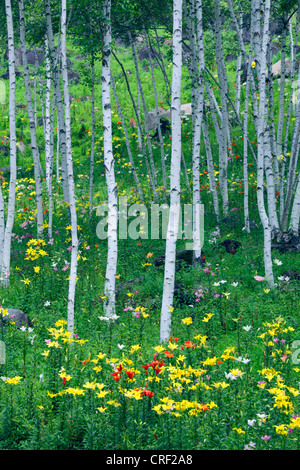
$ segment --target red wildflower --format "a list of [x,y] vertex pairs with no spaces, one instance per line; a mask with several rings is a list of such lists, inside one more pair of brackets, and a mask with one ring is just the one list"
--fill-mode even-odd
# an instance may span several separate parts
[[134,371],[125,371],[129,379],[132,379],[134,377],[135,373]]
[[121,377],[116,371],[115,373],[111,373],[112,377],[113,375],[114,380],[119,381]]

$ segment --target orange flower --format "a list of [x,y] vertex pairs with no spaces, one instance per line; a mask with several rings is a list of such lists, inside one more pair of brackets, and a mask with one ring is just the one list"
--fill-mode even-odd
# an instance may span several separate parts
[[88,362],[90,362],[90,354],[88,358],[88,359],[80,361],[78,362],[82,362],[84,365]]
[[175,356],[171,353],[172,352],[165,350],[167,351],[164,351],[165,356],[170,358]]
[[195,348],[195,344],[192,343],[192,341],[184,341],[185,345],[187,348],[191,348],[193,349]]
[[169,339],[168,337],[168,341],[174,341],[176,342],[180,339],[176,337],[174,338],[170,337]]

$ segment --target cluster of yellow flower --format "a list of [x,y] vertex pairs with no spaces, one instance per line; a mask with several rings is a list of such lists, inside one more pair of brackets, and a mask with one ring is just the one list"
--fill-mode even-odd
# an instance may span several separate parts
[[33,261],[37,259],[41,256],[41,257],[48,256],[48,254],[43,248],[46,244],[45,240],[39,239],[30,239],[27,243],[28,248],[27,249],[25,255],[25,259],[27,260],[31,260]]
[[[73,338],[71,332],[65,329],[65,325],[67,325],[67,321],[63,320],[58,320],[55,324],[55,328],[48,328],[48,330],[53,339],[54,340],[46,340],[46,343],[49,349],[45,351],[41,354],[47,358],[50,352],[50,348],[55,348],[59,349],[62,348],[62,343],[77,343],[82,345],[89,340],[86,340]],[[58,341],[60,339],[61,343]]]
[[183,400],[178,402],[168,397],[164,397],[159,400],[163,402],[153,407],[153,409],[159,415],[163,413],[169,413],[177,417],[183,416],[180,412],[188,411],[189,416],[195,416],[202,412],[209,411],[213,408],[218,406],[213,402],[205,404],[195,401]]

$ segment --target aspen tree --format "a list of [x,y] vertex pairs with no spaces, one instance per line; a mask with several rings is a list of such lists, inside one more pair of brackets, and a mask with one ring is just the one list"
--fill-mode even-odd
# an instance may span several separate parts
[[265,277],[271,288],[274,287],[274,281],[272,265],[271,248],[271,224],[265,208],[264,197],[264,167],[265,135],[265,130],[267,126],[266,99],[266,62],[267,48],[269,37],[270,0],[266,0],[264,8],[264,24],[262,42],[259,53],[256,42],[254,45],[256,48],[256,54],[260,53],[257,58],[260,65],[259,69],[261,73],[258,75],[259,89],[258,124],[257,171],[257,195],[258,209],[264,232],[264,257]]
[[42,191],[40,169],[40,161],[36,135],[36,129],[34,109],[33,108],[31,95],[29,71],[26,51],[25,30],[24,5],[23,0],[19,0],[20,35],[20,39],[22,55],[23,65],[24,80],[28,113],[31,141],[31,145],[34,167],[34,172],[36,191],[37,217],[37,235],[40,239],[43,235],[43,206]]
[[67,7],[66,0],[62,0],[61,21],[61,45],[62,67],[62,73],[64,96],[65,122],[66,140],[67,175],[71,224],[71,240],[72,245],[69,283],[67,317],[67,329],[73,336],[74,332],[74,318],[75,296],[77,276],[78,239],[77,228],[77,218],[74,180],[73,173],[73,161],[72,154],[71,131],[70,104],[69,95],[67,60],[66,36],[67,32]]
[[[15,214],[15,196],[17,172],[16,157],[16,133],[15,110],[15,57],[14,34],[11,0],[5,0],[5,5],[7,25],[8,43],[9,80],[9,119],[10,141],[10,175],[9,192],[6,223],[5,227],[4,236],[2,237],[3,243],[1,242],[0,247],[3,246],[3,250],[2,261],[0,256],[1,265],[0,268],[0,277],[2,286],[7,288],[9,284],[11,249],[11,237]],[[2,208],[4,208],[3,199],[1,193],[0,202],[0,213],[3,212]],[[1,224],[3,227],[3,217],[1,216],[2,221]]]
[[160,340],[164,341],[169,337],[171,330],[171,315],[173,308],[175,273],[176,251],[176,246],[179,224],[180,198],[180,173],[181,151],[181,118],[180,114],[181,102],[182,53],[182,0],[173,0],[173,65],[172,88],[172,140],[171,163],[170,188],[170,204],[169,221],[166,242],[164,281],[160,326]]
[[110,318],[115,315],[115,280],[117,265],[118,246],[117,239],[117,220],[118,216],[117,199],[117,188],[115,180],[114,161],[112,143],[111,97],[110,95],[111,77],[111,70],[110,66],[111,60],[111,0],[104,0],[103,5],[103,48],[102,71],[102,100],[103,122],[104,163],[108,197],[108,248],[104,292],[105,297],[104,304],[104,315]]

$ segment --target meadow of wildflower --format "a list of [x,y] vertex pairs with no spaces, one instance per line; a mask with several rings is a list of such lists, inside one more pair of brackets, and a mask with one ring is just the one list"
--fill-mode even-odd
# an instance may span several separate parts
[[[233,145],[235,156],[229,163],[229,192],[232,211],[217,235],[211,234],[216,226],[207,171],[201,170],[201,199],[205,207],[205,237],[202,256],[203,266],[194,267],[184,262],[177,266],[175,303],[172,315],[172,335],[162,344],[159,339],[160,310],[164,271],[154,260],[164,254],[165,241],[142,238],[119,240],[116,315],[108,319],[103,313],[107,241],[98,239],[96,230],[99,219],[95,212],[89,217],[89,174],[91,126],[89,84],[80,83],[69,88],[75,97],[71,104],[73,157],[80,243],[79,250],[75,310],[75,333],[73,337],[67,329],[66,312],[70,263],[70,225],[59,178],[53,177],[53,232],[51,238],[47,234],[47,205],[44,206],[44,238],[37,238],[34,176],[29,145],[30,139],[26,108],[17,108],[17,139],[25,144],[26,150],[18,153],[18,176],[16,192],[16,215],[12,239],[12,258],[9,287],[0,289],[0,314],[5,320],[8,308],[20,309],[30,318],[31,324],[18,327],[13,318],[0,322],[0,339],[3,347],[0,368],[0,450],[300,450],[300,367],[299,282],[283,275],[285,271],[300,268],[299,259],[293,254],[274,251],[273,267],[277,288],[270,289],[263,277],[263,236],[256,205],[256,174],[251,172],[253,163],[248,163],[251,218],[254,222],[250,235],[243,228],[243,186],[241,158],[244,138],[238,127]],[[123,130],[115,104],[113,110],[113,144],[118,194],[127,197],[130,204],[140,201],[128,160]],[[94,208],[105,201],[107,192],[104,173],[102,126],[99,106],[96,112]],[[150,206],[151,191],[138,145],[137,129],[131,125],[130,139],[142,188]],[[190,176],[192,128],[191,118],[183,119],[183,143]],[[7,106],[2,106],[0,132],[4,146],[8,128]],[[241,245],[234,254],[228,252],[219,244],[227,239],[239,240]],[[191,202],[192,194],[183,173],[182,178],[182,201]],[[9,176],[4,171],[0,175],[5,202],[8,198]],[[165,133],[164,142],[167,169],[171,150],[170,133]],[[151,73],[144,71],[142,77],[146,95],[151,86]],[[135,119],[125,97],[122,106],[129,120]],[[152,141],[155,160],[160,161],[159,144]],[[24,93],[20,82],[16,102],[24,102]],[[183,88],[183,101],[190,102],[190,88]],[[121,98],[126,82],[120,78],[118,85]],[[162,201],[165,189],[160,181],[158,192]],[[159,89],[161,106],[165,106],[163,91]],[[149,92],[149,106],[153,106],[153,94]],[[178,249],[184,248],[184,237],[178,243]],[[9,164],[9,156],[2,158],[3,165]],[[38,137],[42,143],[42,130],[38,128]]]

